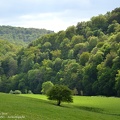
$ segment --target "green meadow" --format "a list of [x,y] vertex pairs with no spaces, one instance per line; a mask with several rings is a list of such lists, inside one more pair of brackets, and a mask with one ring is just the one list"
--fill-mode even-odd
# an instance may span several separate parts
[[96,97],[76,96],[74,96],[74,102],[72,103],[62,103],[60,107],[58,106],[56,106],[56,101],[51,101],[47,100],[47,97],[43,95],[26,94],[16,95],[12,94],[8,94],[0,93],[0,120],[120,120],[120,98],[110,97],[99,97],[101,96]]

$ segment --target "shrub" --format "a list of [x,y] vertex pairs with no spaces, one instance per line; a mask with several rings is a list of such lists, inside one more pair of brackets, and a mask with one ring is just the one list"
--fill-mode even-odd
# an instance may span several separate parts
[[10,90],[9,94],[13,94],[15,92],[12,90]]
[[21,91],[20,90],[16,90],[15,89],[14,94],[21,94]]
[[28,90],[28,94],[33,94],[31,90]]

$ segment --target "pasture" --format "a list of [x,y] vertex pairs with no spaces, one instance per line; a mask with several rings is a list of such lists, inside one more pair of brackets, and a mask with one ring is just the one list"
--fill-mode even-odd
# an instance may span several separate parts
[[94,97],[78,96],[74,96],[73,101],[73,103],[62,103],[60,107],[58,106],[56,106],[56,101],[51,101],[47,100],[47,97],[43,95],[26,94],[16,95],[12,94],[8,94],[0,93],[0,120],[44,120],[120,120],[120,98],[108,97]]

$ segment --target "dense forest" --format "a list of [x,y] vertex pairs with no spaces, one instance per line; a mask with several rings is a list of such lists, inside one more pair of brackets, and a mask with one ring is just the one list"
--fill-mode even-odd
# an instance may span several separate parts
[[[120,8],[117,8],[112,11],[108,12],[104,15],[101,14],[97,16],[92,17],[89,21],[85,22],[78,22],[76,26],[72,26],[68,27],[65,31],[60,31],[57,33],[53,33],[45,35],[34,41],[29,44],[27,48],[22,48],[19,50],[13,50],[17,48],[16,47],[7,42],[5,46],[5,44],[0,43],[0,55],[6,54],[0,61],[0,92],[8,92],[11,90],[21,90],[23,94],[30,90],[34,93],[41,93],[42,85],[45,81],[50,81],[54,84],[60,84],[67,85],[71,89],[76,92],[80,95],[95,95],[116,96],[120,96]],[[9,51],[11,55],[7,53]]]
[[0,39],[7,40],[13,43],[20,45],[24,45],[29,43],[34,40],[36,40],[36,39],[41,37],[43,35],[52,33],[54,32],[49,30],[43,29],[27,28],[18,27],[6,26],[0,26]]

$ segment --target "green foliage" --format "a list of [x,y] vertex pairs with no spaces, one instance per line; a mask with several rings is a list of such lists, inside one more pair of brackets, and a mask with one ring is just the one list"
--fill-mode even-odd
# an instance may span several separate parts
[[119,43],[120,41],[120,32],[116,35],[115,40],[115,41]]
[[90,51],[97,45],[98,39],[97,37],[93,36],[88,38],[89,44],[89,49]]
[[120,14],[120,8],[117,8],[113,10],[109,16],[108,21],[110,23],[115,20],[120,24],[120,18],[119,20]]
[[83,52],[80,56],[79,54],[80,57],[79,62],[80,60],[80,64],[84,66],[85,64],[89,59],[89,53],[87,52]]
[[49,100],[57,100],[57,105],[60,106],[61,102],[73,102],[72,96],[72,92],[68,87],[61,85],[56,85],[52,87],[50,91],[49,91],[47,95]]
[[96,17],[92,17],[91,19],[93,27],[93,29],[102,29],[103,31],[106,30],[107,26],[107,20],[105,16],[104,15],[100,15]]
[[84,42],[84,37],[79,35],[75,35],[72,37],[71,44],[72,46],[76,45],[76,44]]
[[13,43],[15,43],[19,45],[24,45],[26,43],[28,44],[29,43],[34,40],[35,40],[43,35],[51,33],[53,33],[53,31],[42,29],[27,28],[18,27],[6,26],[0,26],[0,39],[7,40]]
[[115,88],[117,91],[117,96],[120,96],[120,70],[118,70],[118,74],[116,74],[116,81]]
[[[19,89],[23,93],[27,93],[28,90],[30,90],[34,93],[39,93],[42,89],[42,84],[48,80],[55,84],[60,84],[68,86],[72,90],[76,89],[78,91],[78,95],[98,95],[115,96],[119,96],[119,77],[118,72],[120,69],[120,27],[119,14],[120,8],[117,8],[111,12],[106,13],[105,15],[101,15],[92,17],[90,21],[84,22],[79,22],[76,26],[72,26],[68,27],[65,31],[60,31],[57,33],[48,34],[41,37],[36,40],[32,41],[26,48],[22,48],[4,40],[0,40],[0,92],[8,92],[11,90],[15,90]],[[20,33],[24,36],[20,31],[22,31],[26,35],[31,34],[31,35],[39,33],[34,29],[23,29],[13,28],[11,32],[17,29],[15,34]],[[23,41],[28,42],[25,37],[25,41],[22,37]],[[12,28],[8,26],[8,30]],[[2,31],[0,34],[3,34]]]
[[76,34],[76,32],[75,28],[76,30],[75,26],[71,26],[67,28],[66,31],[66,37],[70,39]]
[[31,90],[28,90],[28,94],[33,94]]
[[21,91],[20,90],[17,90],[13,91],[13,94],[21,94]]
[[78,95],[78,92],[76,88],[75,87],[72,91],[73,95]]
[[16,57],[17,52],[21,49],[21,47],[16,45],[4,40],[0,40],[0,61],[6,59],[7,59],[8,55],[10,57],[14,57],[15,60]]
[[41,90],[42,94],[47,94],[51,89],[54,85],[53,84],[51,81],[46,81],[48,82],[44,82],[42,85],[42,92]]
[[10,90],[9,94],[13,94],[15,92],[12,90]]
[[27,79],[28,81],[27,82],[29,85],[30,90],[32,90],[34,94],[35,93],[40,93],[42,85],[43,80],[42,79],[42,74],[40,70],[38,69],[34,69],[36,70],[29,70],[27,76],[28,74]]

